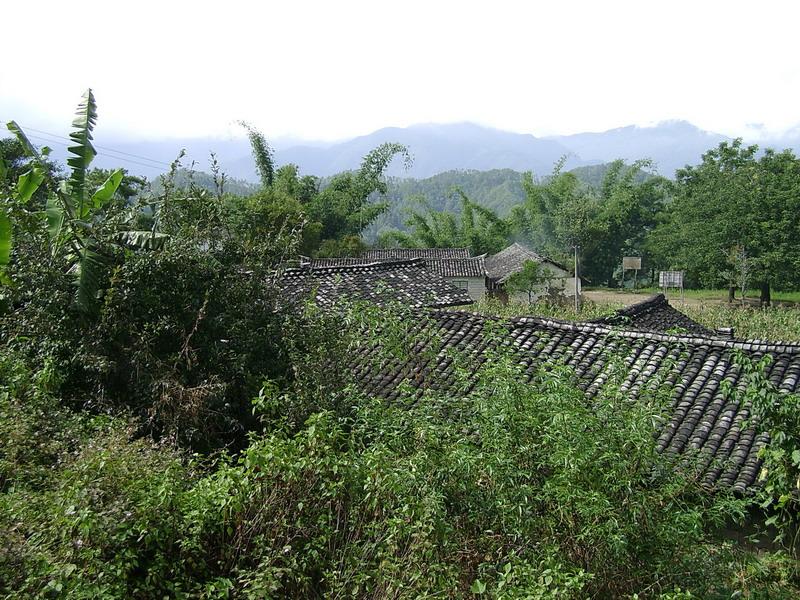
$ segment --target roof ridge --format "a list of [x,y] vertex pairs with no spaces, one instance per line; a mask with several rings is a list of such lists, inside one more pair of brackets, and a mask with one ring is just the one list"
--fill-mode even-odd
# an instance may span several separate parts
[[651,308],[664,305],[671,306],[663,293],[657,293],[645,299],[629,305],[616,311],[616,315],[621,316],[631,316],[639,314]]
[[800,354],[800,342],[759,340],[755,339],[727,339],[696,334],[673,334],[642,330],[588,321],[584,322],[573,322],[541,317],[530,316],[512,318],[511,322],[515,324],[537,323],[546,327],[550,327],[567,331],[585,331],[592,330],[598,334],[616,334],[622,337],[667,342],[682,342],[697,345],[761,352]]
[[[723,348],[762,352],[800,354],[800,342],[759,340],[735,340],[692,334],[670,334],[623,327],[589,321],[580,321],[576,322],[546,317],[524,316],[505,318],[469,311],[457,310],[446,312],[464,317],[485,319],[495,321],[505,321],[514,327],[529,324],[537,324],[547,328],[558,329],[564,331],[586,332],[591,331],[599,335],[616,335],[627,338],[669,342],[679,342]],[[427,309],[434,312],[445,312],[434,309]]]
[[337,272],[345,271],[374,270],[388,270],[410,266],[426,267],[426,259],[420,258],[412,258],[410,259],[402,259],[379,261],[374,261],[366,263],[343,265],[329,265],[323,266],[319,265],[305,264],[299,267],[293,267],[285,270],[283,274],[299,274]]

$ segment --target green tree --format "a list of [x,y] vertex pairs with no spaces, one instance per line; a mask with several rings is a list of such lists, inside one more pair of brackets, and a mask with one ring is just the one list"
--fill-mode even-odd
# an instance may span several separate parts
[[725,285],[736,288],[737,282],[728,258],[736,247],[746,247],[752,269],[752,279],[760,286],[762,303],[769,304],[771,285],[793,286],[799,283],[797,267],[800,263],[800,251],[796,243],[800,230],[800,224],[796,216],[800,210],[800,162],[791,151],[777,152],[768,150],[758,159],[758,146],[743,146],[740,139],[730,143],[725,142],[704,154],[700,165],[687,167],[678,171],[675,189],[675,198],[653,236],[651,245],[660,256],[663,265],[687,270],[691,281],[710,287]]
[[526,293],[528,297],[528,303],[533,304],[536,299],[538,293],[542,292],[549,284],[552,278],[549,270],[540,263],[529,260],[524,261],[522,270],[510,276],[506,281],[504,286],[506,290],[512,293]]
[[621,159],[611,163],[600,185],[595,228],[600,237],[592,246],[591,253],[585,254],[584,271],[592,281],[614,287],[616,283],[615,274],[620,268],[622,257],[627,255],[645,257],[644,266],[646,269],[649,262],[645,246],[647,237],[657,224],[657,216],[669,198],[670,182],[660,176],[650,175],[645,178],[641,177],[652,164],[649,160],[639,160],[628,166]]
[[391,230],[383,233],[378,240],[381,246],[424,247],[436,247],[440,248],[465,247],[470,249],[473,254],[495,253],[509,244],[511,232],[511,225],[491,210],[470,199],[459,187],[452,189],[452,193],[460,202],[460,214],[447,211],[435,211],[425,198],[418,198],[417,202],[422,205],[423,211],[410,210],[406,222],[409,232]]
[[[140,195],[144,193],[147,188],[148,183],[146,178],[141,177],[129,174],[126,169],[121,169],[122,174],[122,178],[118,187],[113,197],[114,201],[121,207],[129,205]],[[90,188],[98,188],[113,175],[114,170],[98,168],[93,168],[87,172],[87,182]]]
[[405,146],[394,143],[386,143],[376,148],[365,156],[359,169],[354,172],[345,172],[333,177],[325,188],[308,202],[309,215],[312,220],[321,222],[321,239],[336,239],[349,235],[359,235],[389,206],[384,202],[372,202],[373,195],[385,194],[388,188],[383,173],[397,155],[403,156],[406,166],[410,165],[411,158]]
[[263,187],[267,188],[273,185],[275,173],[275,169],[272,150],[262,133],[244,121],[240,121],[240,125],[244,127],[247,131],[257,171],[260,177],[261,181]]

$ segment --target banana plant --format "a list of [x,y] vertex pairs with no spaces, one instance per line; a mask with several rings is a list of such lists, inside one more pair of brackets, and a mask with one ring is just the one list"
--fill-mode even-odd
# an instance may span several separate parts
[[79,105],[72,125],[73,131],[68,135],[73,144],[68,147],[67,165],[71,168],[70,177],[49,195],[45,210],[53,257],[64,252],[68,270],[75,278],[77,307],[86,312],[90,312],[94,309],[101,282],[105,260],[99,251],[96,230],[102,223],[102,210],[113,197],[122,180],[123,172],[120,168],[113,172],[97,190],[90,191],[87,184],[87,172],[96,152],[92,144],[92,133],[97,120],[97,108],[93,93],[90,89],[85,92]]
[[21,175],[13,185],[8,180],[8,169],[4,161],[0,158],[0,197],[3,201],[0,207],[0,284],[7,285],[12,284],[7,273],[7,268],[10,262],[13,243],[13,226],[12,217],[15,211],[26,205],[45,180],[46,172],[42,165],[41,159],[42,155],[46,156],[50,150],[45,146],[39,154],[26,137],[13,121],[8,124],[9,129],[16,134],[26,153],[33,153],[36,159],[28,170]]
[[[68,148],[70,155],[67,160],[70,171],[70,176],[48,195],[45,212],[52,257],[63,256],[69,273],[75,277],[77,306],[84,312],[93,312],[96,308],[96,301],[102,286],[102,278],[107,259],[101,248],[99,236],[104,226],[105,208],[114,196],[122,181],[124,173],[121,169],[115,171],[95,190],[89,189],[87,174],[91,163],[97,153],[92,144],[92,133],[97,121],[97,105],[93,94],[90,88],[84,94],[76,112],[76,116],[72,124],[73,130],[69,136],[72,143]],[[162,237],[152,232],[117,232],[104,240],[114,243],[143,248],[154,248],[163,243]],[[41,158],[18,125],[12,121],[7,126],[17,137],[28,155],[32,157],[35,163],[41,163]],[[153,240],[159,236],[159,243]]]

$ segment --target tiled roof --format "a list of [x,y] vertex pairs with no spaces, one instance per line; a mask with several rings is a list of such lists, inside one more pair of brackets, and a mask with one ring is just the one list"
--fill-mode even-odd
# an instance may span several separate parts
[[466,290],[461,290],[426,268],[423,260],[409,260],[355,265],[333,266],[306,266],[284,270],[280,282],[283,301],[290,303],[305,300],[313,291],[316,303],[322,306],[331,306],[342,300],[367,301],[380,305],[398,303],[412,307],[441,307],[465,305],[473,302]]
[[533,261],[537,263],[547,262],[569,273],[569,269],[537,253],[521,244],[515,242],[497,254],[491,255],[486,258],[486,264],[487,276],[499,283],[503,283],[507,278],[521,270],[525,261]]
[[364,259],[358,258],[344,257],[346,258],[315,258],[303,263],[304,266],[308,266],[316,268],[337,267],[372,264],[379,261],[369,261]]
[[693,334],[707,336],[715,335],[713,332],[670,305],[663,294],[658,294],[619,310],[610,316],[595,320],[594,322],[612,325],[620,325],[629,328],[663,332],[687,332]]
[[[486,348],[500,344],[512,349],[521,368],[521,376],[529,382],[539,365],[548,360],[562,360],[574,369],[578,385],[591,399],[609,377],[612,355],[623,356],[626,376],[621,390],[635,399],[653,382],[662,381],[669,386],[671,401],[656,440],[658,450],[679,454],[697,454],[700,461],[700,477],[705,485],[726,487],[742,493],[757,487],[761,463],[757,453],[769,438],[759,431],[747,407],[723,394],[721,382],[728,379],[734,387],[741,384],[739,369],[732,360],[732,351],[739,350],[755,360],[769,353],[773,360],[767,368],[768,379],[782,391],[797,392],[800,386],[800,345],[728,340],[619,329],[596,323],[572,323],[528,317],[505,321],[475,314],[453,311],[430,311],[411,319],[410,328],[423,335],[409,339],[409,358],[401,362],[394,360],[374,361],[374,349],[366,346],[352,360],[353,375],[366,392],[392,399],[399,398],[402,382],[419,390],[426,389],[464,393],[472,389],[476,381],[465,381],[457,376],[450,349],[462,350],[467,359],[483,363]],[[489,322],[502,329],[502,335],[486,336],[483,331]]]
[[[464,258],[424,258],[425,266],[432,272],[444,277],[455,278],[459,277],[470,278],[485,278],[484,256]],[[314,267],[347,266],[376,262],[395,261],[399,259],[392,259],[368,258],[333,258],[311,259],[309,264]],[[366,256],[373,256],[368,252]],[[420,259],[424,257],[414,257]]]
[[479,257],[461,258],[433,259],[425,259],[426,264],[430,270],[444,277],[449,277],[484,278],[486,274],[485,263],[485,256],[477,256]]
[[471,254],[469,248],[378,248],[368,250],[363,253],[360,258],[366,259],[372,261],[392,259],[412,259],[416,258],[431,259],[450,259],[459,258],[463,259],[470,258]]

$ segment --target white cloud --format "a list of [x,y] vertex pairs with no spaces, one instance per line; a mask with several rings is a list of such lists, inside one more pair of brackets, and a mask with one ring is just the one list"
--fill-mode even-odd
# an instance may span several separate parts
[[800,122],[797,106],[800,84],[794,41],[800,6],[786,2],[590,2],[528,3],[510,1],[480,2],[302,2],[152,2],[83,1],[79,4],[55,0],[4,5],[4,47],[16,49],[0,65],[0,118],[15,118],[34,127],[66,129],[83,88],[93,87],[99,101],[102,129],[135,137],[225,135],[236,130],[233,121],[247,118],[273,137],[288,135],[316,139],[334,139],[365,133],[382,126],[470,120],[497,127],[538,134],[567,133],[680,118],[712,130],[733,135],[750,132],[749,123],[763,123],[766,131],[782,131]]

